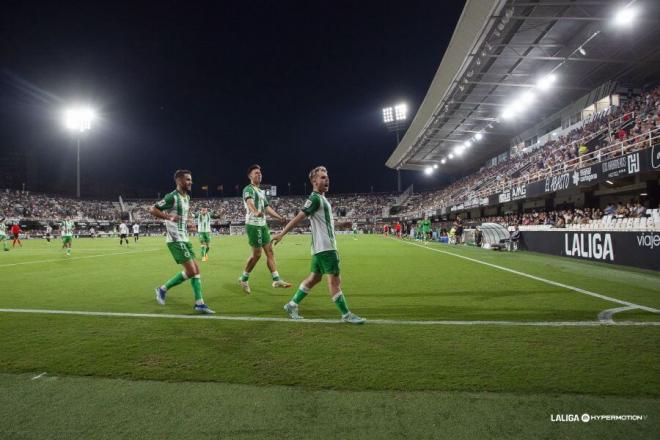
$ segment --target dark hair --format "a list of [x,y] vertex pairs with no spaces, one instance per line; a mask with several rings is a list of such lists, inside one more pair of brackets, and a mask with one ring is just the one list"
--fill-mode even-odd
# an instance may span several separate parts
[[247,173],[248,177],[252,171],[256,169],[261,169],[260,165],[256,164],[253,164],[248,168]]
[[191,174],[191,171],[186,169],[180,169],[176,171],[174,175],[174,180],[178,179],[178,178],[183,176],[186,174]]

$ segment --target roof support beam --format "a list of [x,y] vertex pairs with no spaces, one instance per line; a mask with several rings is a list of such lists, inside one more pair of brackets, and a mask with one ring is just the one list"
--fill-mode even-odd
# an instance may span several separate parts
[[615,58],[599,58],[577,57],[538,56],[524,55],[519,55],[512,53],[504,53],[500,54],[488,54],[484,56],[487,58],[512,58],[532,60],[555,61],[565,61],[588,62],[602,63],[625,64],[656,64],[660,61],[642,60],[614,59]]

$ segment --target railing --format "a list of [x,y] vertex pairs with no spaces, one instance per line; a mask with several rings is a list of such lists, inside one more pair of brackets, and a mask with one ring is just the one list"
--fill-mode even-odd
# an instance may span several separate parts
[[552,166],[523,177],[516,178],[487,189],[479,193],[480,198],[481,197],[501,192],[508,188],[541,180],[551,176],[587,166],[649,147],[660,140],[660,127],[643,134],[633,137],[634,143],[628,144],[631,139],[624,140],[600,149]]

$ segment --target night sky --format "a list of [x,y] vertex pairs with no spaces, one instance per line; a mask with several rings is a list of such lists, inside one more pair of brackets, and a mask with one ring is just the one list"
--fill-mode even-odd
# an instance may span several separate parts
[[[253,162],[262,164],[265,183],[277,184],[280,194],[288,193],[287,183],[291,181],[293,193],[302,193],[307,171],[319,163],[329,167],[332,193],[394,190],[396,173],[383,165],[396,145],[395,136],[382,125],[381,108],[405,99],[414,115],[439,65],[463,6],[462,2],[355,2],[172,2],[5,2],[0,19],[0,153],[4,158],[11,151],[25,151],[28,158],[28,189],[71,194],[75,192],[75,139],[61,127],[62,109],[70,103],[88,102],[98,109],[100,119],[82,142],[82,196],[155,197],[156,192],[171,191],[173,170],[184,167],[193,170],[194,195],[202,196],[201,185],[210,185],[210,195],[219,195],[215,188],[222,183],[225,195],[235,195],[234,185],[246,185],[245,169]],[[428,181],[418,173],[405,173],[404,184]]]

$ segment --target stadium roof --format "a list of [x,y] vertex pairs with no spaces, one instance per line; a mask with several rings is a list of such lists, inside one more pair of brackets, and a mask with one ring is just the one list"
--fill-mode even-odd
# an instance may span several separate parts
[[[420,170],[438,163],[456,148],[478,133],[483,133],[483,139],[461,156],[448,161],[440,168],[452,172],[466,171],[481,165],[489,158],[507,149],[510,139],[609,80],[624,80],[636,85],[658,79],[660,52],[658,22],[644,17],[658,17],[660,5],[654,0],[619,2],[614,1],[502,0],[467,0],[453,35],[427,93],[404,137],[385,164],[394,169]],[[537,100],[513,121],[503,121],[502,112],[527,91],[534,91]],[[638,12],[633,26],[617,27],[613,19],[617,10],[626,5]],[[551,89],[545,93],[537,93],[537,80],[553,72],[557,78]]]

